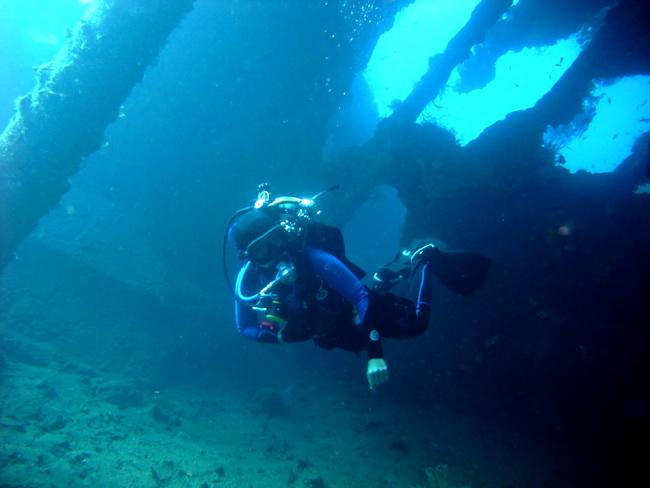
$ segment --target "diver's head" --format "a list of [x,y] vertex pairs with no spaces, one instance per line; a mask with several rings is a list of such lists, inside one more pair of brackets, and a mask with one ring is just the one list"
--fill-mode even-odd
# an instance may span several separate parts
[[267,211],[260,209],[253,209],[236,218],[229,231],[229,238],[236,246],[241,257],[263,267],[271,267],[286,255],[288,243],[288,236],[283,226],[269,215]]

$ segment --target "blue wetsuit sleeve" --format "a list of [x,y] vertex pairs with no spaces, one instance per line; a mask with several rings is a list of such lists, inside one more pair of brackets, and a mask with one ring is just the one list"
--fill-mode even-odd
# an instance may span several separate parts
[[237,329],[240,334],[251,339],[256,339],[258,325],[257,320],[257,314],[249,307],[235,300],[235,313]]
[[307,252],[311,262],[314,272],[327,282],[327,284],[356,306],[357,312],[362,324],[364,321],[368,308],[369,298],[367,289],[348,267],[343,264],[340,260],[331,254],[319,249],[313,248],[307,248]]
[[362,333],[368,353],[370,359],[383,357],[383,353],[380,339],[378,335],[370,334],[371,324],[367,324],[366,319],[369,303],[369,297],[368,290],[347,266],[336,257],[322,250],[314,248],[307,248],[307,253],[311,262],[314,272],[318,275],[331,287],[355,305],[360,320],[359,329]]

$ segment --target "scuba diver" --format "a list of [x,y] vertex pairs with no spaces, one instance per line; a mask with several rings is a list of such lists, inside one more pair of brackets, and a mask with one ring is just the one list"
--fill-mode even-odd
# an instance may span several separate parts
[[[310,198],[284,196],[272,198],[266,183],[258,187],[258,197],[254,205],[240,210],[230,219],[224,237],[223,261],[226,278],[235,297],[236,326],[240,334],[257,342],[279,344],[310,340],[324,349],[342,348],[359,354],[365,350],[368,358],[366,373],[370,389],[374,389],[388,380],[388,368],[382,349],[382,338],[409,338],[421,335],[427,328],[430,316],[434,277],[453,291],[465,295],[471,294],[485,281],[490,265],[489,258],[476,253],[443,250],[432,243],[424,243],[400,252],[393,261],[373,274],[373,286],[365,286],[362,282],[365,272],[346,258],[343,237],[339,229],[315,221],[317,198],[339,187],[333,187]],[[226,265],[226,252],[229,241],[235,245],[242,263],[233,288]],[[390,291],[395,285],[412,279],[419,280],[419,289],[415,302]]]

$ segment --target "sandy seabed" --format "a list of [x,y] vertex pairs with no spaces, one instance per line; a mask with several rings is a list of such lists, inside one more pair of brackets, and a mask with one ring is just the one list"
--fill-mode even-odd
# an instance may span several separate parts
[[384,393],[371,393],[336,383],[326,391],[300,381],[281,388],[189,387],[160,389],[147,382],[110,376],[88,368],[69,366],[57,369],[7,361],[1,374],[0,393],[0,486],[5,487],[262,487],[373,487],[438,488],[525,487],[538,486],[549,466],[542,447],[521,439],[516,434],[440,408],[423,409],[395,401]]

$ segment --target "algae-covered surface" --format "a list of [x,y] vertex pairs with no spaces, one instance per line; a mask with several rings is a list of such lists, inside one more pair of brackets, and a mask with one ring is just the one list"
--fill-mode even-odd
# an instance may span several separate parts
[[69,365],[57,370],[9,361],[3,373],[0,466],[3,487],[89,486],[164,487],[429,487],[474,487],[531,486],[543,467],[541,446],[523,443],[517,436],[481,422],[437,408],[423,410],[396,403],[394,399],[338,384],[329,390],[319,390],[302,381],[278,388],[266,387],[255,390],[212,387],[206,390],[182,388],[159,389],[150,382],[105,375],[92,369]]
[[458,410],[462,403],[445,395],[432,374],[440,351],[431,345],[421,375],[408,374],[409,343],[389,341],[386,347],[392,380],[381,390],[369,391],[364,375],[365,360],[343,351],[324,351],[309,343],[281,346],[246,342],[236,333],[231,312],[215,307],[207,317],[200,296],[184,290],[179,279],[173,294],[185,301],[168,302],[164,282],[143,279],[135,267],[129,284],[114,280],[99,248],[92,255],[94,261],[83,262],[41,238],[33,238],[24,246],[22,257],[5,270],[0,285],[1,330],[0,337],[0,487],[289,487],[522,488],[542,486],[543,480],[556,479],[557,454],[549,448],[548,439],[539,440],[505,413],[500,421],[493,411],[481,418],[468,414],[477,410],[478,394],[465,398],[466,409]]

